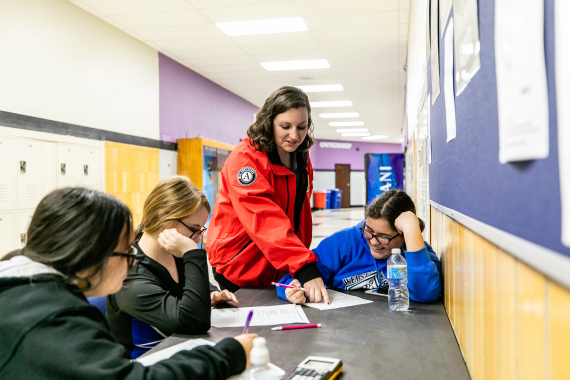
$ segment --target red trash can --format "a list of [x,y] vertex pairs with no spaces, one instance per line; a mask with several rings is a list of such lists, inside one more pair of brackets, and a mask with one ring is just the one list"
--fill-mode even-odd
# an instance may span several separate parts
[[326,198],[327,192],[325,191],[315,191],[313,192],[314,200],[314,208],[319,209],[325,209],[326,205]]

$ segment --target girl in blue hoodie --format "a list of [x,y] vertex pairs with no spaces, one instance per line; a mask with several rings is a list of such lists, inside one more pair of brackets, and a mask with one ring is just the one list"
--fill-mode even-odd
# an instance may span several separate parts
[[[423,240],[422,232],[424,228],[424,222],[416,216],[415,202],[402,190],[388,190],[373,200],[366,210],[366,219],[355,226],[339,231],[322,241],[314,251],[319,259],[317,265],[328,288],[351,290],[358,289],[375,289],[381,293],[387,294],[388,287],[387,274],[387,261],[393,248],[401,248],[407,262],[408,272],[408,286],[410,298],[418,302],[433,302],[440,296],[442,287],[441,268],[440,262],[430,245]],[[281,279],[279,283],[293,285],[296,289],[277,287],[278,296],[297,304],[304,304],[308,298],[313,299],[312,294],[307,294],[300,289],[302,284],[288,274]]]

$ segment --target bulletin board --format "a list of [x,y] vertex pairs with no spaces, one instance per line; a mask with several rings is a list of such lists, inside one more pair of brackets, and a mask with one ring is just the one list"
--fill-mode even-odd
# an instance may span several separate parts
[[[554,0],[545,0],[545,57],[547,76],[549,119],[549,156],[545,159],[503,164],[499,163],[499,138],[494,36],[495,2],[491,0],[479,0],[479,29],[481,49],[480,53],[481,67],[461,94],[455,98],[457,131],[457,137],[446,144],[446,121],[443,78],[444,40],[439,32],[440,80],[440,93],[431,109],[431,129],[432,161],[429,168],[430,199],[438,204],[457,211],[472,218],[557,252],[570,258],[570,249],[561,244],[561,205],[559,175],[554,54]],[[428,87],[431,91],[431,67],[428,67]]]

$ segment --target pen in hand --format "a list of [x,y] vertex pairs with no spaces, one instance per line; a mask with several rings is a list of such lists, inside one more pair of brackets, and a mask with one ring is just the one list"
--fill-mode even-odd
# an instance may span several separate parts
[[246,319],[245,328],[244,326],[243,334],[247,334],[248,332],[249,325],[252,319],[253,314],[253,310],[250,310],[250,311]]

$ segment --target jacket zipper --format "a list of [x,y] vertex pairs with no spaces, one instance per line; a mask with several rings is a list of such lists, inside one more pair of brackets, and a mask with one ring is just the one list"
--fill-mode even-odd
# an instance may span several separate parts
[[240,253],[244,251],[246,247],[250,244],[252,240],[250,238],[245,245],[238,251],[238,253],[231,258],[226,264],[226,265],[228,264],[236,258]]
[[288,217],[289,203],[289,191],[288,178],[289,177],[285,176],[286,180],[287,190],[287,203],[286,214]]

